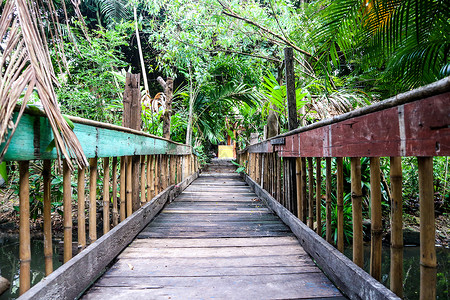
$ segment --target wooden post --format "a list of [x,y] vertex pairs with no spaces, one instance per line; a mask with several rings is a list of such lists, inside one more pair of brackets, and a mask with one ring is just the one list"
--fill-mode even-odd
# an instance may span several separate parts
[[[140,87],[140,74],[136,74],[126,73],[126,82],[124,96],[123,126],[137,130],[141,130],[141,99],[139,87]],[[133,165],[130,170],[132,173],[131,177],[130,190],[132,193],[131,198],[133,211],[137,210],[140,206],[139,193],[139,156],[131,156],[129,163]],[[127,184],[127,190],[128,188],[128,182]]]
[[177,164],[178,168],[177,166],[177,183],[179,183],[183,181],[182,168],[182,164],[183,156],[179,155],[180,156],[177,156],[178,163]]
[[321,185],[322,180],[321,175],[321,158],[319,157],[317,158],[316,159],[316,217],[317,229],[316,231],[319,236],[322,236],[322,230],[321,211],[321,202],[322,198]]
[[395,294],[401,298],[403,298],[403,252],[402,209],[402,172],[401,157],[390,157],[390,177],[392,197],[391,212],[391,254],[390,277],[390,288]]
[[126,207],[127,217],[131,216],[133,212],[133,203],[132,199],[133,195],[133,182],[132,178],[133,174],[132,165],[133,167],[132,160],[132,156],[128,156],[127,158],[126,173]]
[[53,271],[53,259],[52,242],[51,219],[51,160],[44,160],[43,165],[43,170],[42,174],[43,178],[43,185],[44,191],[43,204],[44,226],[43,224],[44,234],[44,249],[45,271],[46,276],[50,275]]
[[120,160],[120,208],[119,206],[120,212],[120,221],[122,222],[126,217],[126,160],[127,160],[126,156],[122,156]]
[[72,207],[71,184],[71,173],[66,160],[64,158],[63,163],[63,202],[64,208],[63,206],[64,232],[64,263],[68,262],[72,257]]
[[172,155],[171,157],[170,155],[170,171],[171,185],[176,184],[176,156]]
[[340,252],[344,252],[344,232],[343,227],[344,229],[343,210],[343,196],[344,190],[343,185],[344,187],[343,180],[344,180],[343,175],[343,158],[341,157],[336,158],[337,170],[337,236],[337,248]]
[[145,204],[146,200],[146,180],[147,178],[145,173],[146,165],[145,167],[146,156],[142,155],[141,157],[140,155],[140,177],[141,181],[140,186],[141,193],[140,194],[140,203],[142,207]]
[[157,80],[163,88],[164,89],[165,101],[166,108],[163,115],[163,137],[167,139],[170,139],[170,128],[171,124],[170,123],[172,111],[172,107],[173,87],[173,79],[169,77],[168,77],[166,81],[165,81],[160,77],[158,77]]
[[97,158],[95,157],[89,159],[90,165],[90,189],[89,194],[90,198],[89,205],[89,233],[90,243],[95,242],[97,238],[96,225],[96,201],[97,179]]
[[302,197],[301,202],[302,200],[302,210],[303,210],[302,214],[303,218],[301,221],[306,224],[307,218],[307,210],[308,206],[307,199],[307,186],[306,181],[307,177],[306,172],[306,158],[302,156],[301,161],[301,183],[302,191],[301,193]]
[[326,157],[326,241],[331,244],[332,244],[332,239],[331,220],[331,172],[331,157]]
[[293,49],[289,47],[284,49],[285,59],[286,81],[287,100],[288,116],[288,129],[291,130],[296,129],[298,126],[297,114],[296,99],[295,76],[294,70],[294,66]]
[[117,226],[119,221],[118,205],[117,196],[117,157],[113,157],[112,166],[112,176],[113,180],[112,181],[113,201],[112,215],[113,219],[113,226]]
[[313,162],[312,157],[308,157],[307,159],[308,163],[308,225],[310,229],[314,230],[314,197],[313,170]]
[[85,205],[86,201],[85,188],[85,172],[86,168],[78,168],[78,179],[77,183],[78,191],[78,229],[77,233],[78,241],[78,246],[79,250],[83,250],[86,246],[86,228]]
[[106,234],[110,229],[110,197],[109,188],[110,174],[109,157],[105,157],[103,160],[104,163],[103,166],[104,173],[103,184],[103,234]]
[[30,234],[30,223],[29,219],[30,215],[30,210],[29,203],[30,205],[29,190],[29,161],[19,161],[19,197],[20,205],[19,236],[19,249],[20,267],[19,290],[21,296],[23,294],[30,289],[30,269],[31,257]]
[[434,200],[433,171],[433,157],[418,157],[419,181],[420,215],[420,300],[431,299],[436,299],[436,271],[437,265],[435,245],[435,223]]
[[361,176],[361,162],[359,157],[351,157],[351,186],[352,208],[353,230],[353,262],[360,267],[363,268],[364,263],[363,240],[362,208],[362,199]]
[[371,252],[370,273],[372,277],[379,281],[381,280],[381,260],[382,242],[381,238],[382,230],[381,190],[380,179],[380,157],[371,157],[370,160],[370,175],[371,197]]

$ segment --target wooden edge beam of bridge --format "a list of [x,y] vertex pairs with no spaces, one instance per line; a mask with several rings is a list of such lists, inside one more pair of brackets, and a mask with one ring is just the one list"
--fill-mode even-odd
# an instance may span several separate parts
[[[20,297],[21,300],[30,299],[73,299],[78,297],[103,273],[105,269],[114,259],[161,210],[165,204],[171,201],[177,196],[198,177],[198,173],[194,173],[182,182],[176,185],[171,185],[150,201],[136,211],[131,217],[126,219],[81,252],[30,289]],[[23,170],[28,170],[24,166]]]
[[256,194],[272,211],[276,213],[291,230],[298,239],[299,243],[305,250],[316,262],[330,279],[345,295],[351,299],[400,299],[391,291],[364,271],[339,251],[319,236],[311,229],[303,223],[293,214],[272,197],[268,192],[264,190],[252,179],[248,175],[244,175],[246,181]]

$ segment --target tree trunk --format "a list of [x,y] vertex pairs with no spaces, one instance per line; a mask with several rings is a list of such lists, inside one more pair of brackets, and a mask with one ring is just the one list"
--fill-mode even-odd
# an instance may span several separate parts
[[193,88],[192,75],[191,66],[189,66],[189,111],[187,128],[186,137],[186,143],[187,145],[191,145],[192,141],[192,133],[193,113],[193,109],[194,101]]

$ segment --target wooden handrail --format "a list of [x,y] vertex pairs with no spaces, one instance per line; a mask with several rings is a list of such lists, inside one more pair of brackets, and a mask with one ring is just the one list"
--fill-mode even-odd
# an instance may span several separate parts
[[[383,286],[370,283],[367,289],[358,289],[354,281],[367,279],[358,269],[363,266],[361,166],[361,157],[370,157],[371,207],[371,250],[370,273],[377,280],[381,280],[381,210],[380,157],[390,157],[391,163],[392,214],[391,225],[391,290],[402,298],[403,261],[401,157],[414,156],[419,158],[419,176],[421,240],[421,299],[435,299],[436,269],[433,187],[432,156],[450,156],[450,76],[435,83],[397,96],[367,107],[327,120],[303,127],[247,147],[239,153],[237,158],[240,163],[247,166],[247,182],[257,190],[261,189],[260,195],[267,201],[269,206],[274,207],[285,222],[297,226],[302,222],[299,228],[291,228],[309,253],[320,263],[330,264],[322,267],[335,282],[351,298],[366,298]],[[344,222],[342,214],[343,205],[343,175],[342,160],[345,156],[351,160],[351,194],[353,210],[353,263],[348,269],[323,258],[327,256],[342,257],[338,255],[329,255],[303,240],[320,244],[325,242],[320,236],[324,226],[326,241],[331,244],[331,194],[335,193],[337,200],[337,248],[341,253],[344,248],[343,234]],[[322,188],[314,188],[314,183],[320,186],[322,179],[320,163],[321,158],[326,158],[326,194],[322,196]],[[275,176],[269,176],[268,181],[261,184],[258,174],[267,166],[260,166],[259,161],[264,161]],[[332,158],[336,161],[337,190],[331,191],[331,172]],[[322,221],[320,215],[322,197],[324,198],[326,218]],[[289,162],[296,158],[296,173],[292,175]],[[354,279],[347,282],[341,280],[353,272]],[[317,231],[318,235],[306,230],[304,224]],[[313,172],[313,158],[316,158],[316,173]],[[290,213],[296,215],[300,221],[293,221]],[[391,297],[389,293],[381,292],[386,297]],[[284,176],[277,175],[282,168]],[[297,193],[291,192],[293,185]]]

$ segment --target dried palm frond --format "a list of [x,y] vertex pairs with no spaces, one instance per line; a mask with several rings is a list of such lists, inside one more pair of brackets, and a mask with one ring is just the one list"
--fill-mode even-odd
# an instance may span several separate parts
[[[0,21],[0,39],[3,45],[0,60],[0,141],[6,143],[0,155],[0,162],[7,149],[12,136],[33,90],[36,90],[53,131],[58,158],[62,156],[68,159],[69,166],[73,168],[70,159],[74,159],[79,166],[87,166],[87,160],[76,136],[63,117],[58,106],[56,94],[53,85],[57,83],[50,56],[42,24],[39,19],[39,8],[37,2],[25,0],[7,0],[3,9]],[[15,125],[12,121],[15,106],[25,91],[22,104]]]

